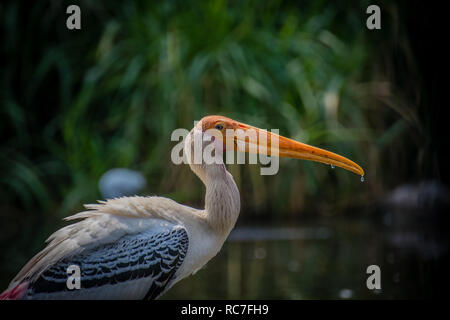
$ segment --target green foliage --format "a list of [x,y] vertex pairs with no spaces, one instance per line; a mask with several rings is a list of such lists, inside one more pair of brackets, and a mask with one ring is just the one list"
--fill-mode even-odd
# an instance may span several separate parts
[[[167,196],[189,205],[203,207],[204,187],[186,165],[176,166],[170,162],[171,132],[177,128],[192,128],[193,122],[206,115],[219,114],[265,129],[277,128],[283,135],[342,154],[360,164],[367,171],[364,184],[352,173],[311,162],[282,159],[276,176],[260,176],[259,165],[228,165],[241,191],[242,207],[239,222],[253,217],[253,222],[294,222],[303,213],[333,215],[344,209],[349,213],[353,205],[368,204],[389,187],[417,179],[431,170],[432,122],[425,105],[419,118],[420,78],[402,26],[403,13],[410,2],[383,3],[383,30],[369,32],[365,27],[365,10],[370,2],[294,1],[79,1],[82,13],[81,30],[71,31],[66,28],[66,9],[73,1],[0,1],[0,31],[2,38],[0,50],[0,120],[0,287],[5,287],[30,256],[38,251],[49,234],[63,225],[60,218],[82,209],[82,205],[101,198],[97,185],[102,174],[113,167],[125,167],[142,171],[149,182],[142,194]],[[354,278],[365,258],[370,242],[382,243],[370,233],[371,226],[352,230],[346,226],[339,233],[347,237],[309,245],[302,242],[229,244],[211,267],[171,293],[168,297],[189,296],[204,298],[215,294],[221,297],[302,298],[320,297],[338,298],[340,288],[347,288],[349,276],[355,289],[363,280]],[[226,275],[227,285],[210,287],[218,272]],[[261,264],[252,253],[267,247],[267,263]],[[354,248],[345,255],[336,256],[344,247],[342,239]],[[350,272],[343,283],[334,278],[334,268],[340,275]],[[355,296],[370,298],[367,291],[356,289]],[[354,235],[354,230],[362,230],[363,238]]]
[[[79,209],[81,204],[99,199],[97,181],[106,170],[116,167],[126,167],[141,170],[149,181],[145,194],[161,194],[198,206],[202,205],[203,187],[186,166],[175,166],[170,161],[171,131],[180,127],[191,129],[193,121],[210,114],[220,114],[263,128],[278,128],[283,135],[345,155],[366,167],[378,160],[368,159],[372,147],[366,143],[376,138],[363,104],[366,95],[357,85],[368,77],[364,73],[370,60],[370,51],[359,6],[317,2],[310,4],[293,2],[215,1],[168,1],[160,2],[136,1],[99,3],[88,1],[82,2],[82,30],[70,31],[65,28],[65,3],[42,2],[27,6],[19,3],[2,4],[2,27],[5,40],[2,51],[8,62],[2,69],[2,117],[6,120],[0,130],[4,140],[0,148],[2,202],[28,210],[34,207],[35,211],[58,210],[62,216]],[[296,214],[319,199],[349,199],[360,187],[359,177],[339,169],[334,170],[319,164],[284,159],[276,176],[260,177],[256,165],[229,166],[241,190],[245,212],[265,212],[271,215]],[[404,128],[401,121],[379,139],[379,145],[388,145]]]

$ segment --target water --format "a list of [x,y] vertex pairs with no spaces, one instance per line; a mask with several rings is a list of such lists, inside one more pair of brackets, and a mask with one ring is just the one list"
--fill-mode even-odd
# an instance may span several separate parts
[[[188,297],[192,299],[395,299],[424,298],[429,297],[433,290],[433,278],[430,272],[436,260],[424,258],[415,248],[400,246],[389,235],[376,229],[375,224],[347,218],[343,219],[330,218],[329,222],[291,227],[267,227],[238,226],[232,233],[219,254],[195,275],[183,280],[173,287],[163,298],[168,299],[182,299]],[[366,286],[368,275],[365,270],[372,264],[380,265],[382,290],[369,290]],[[396,236],[409,238],[405,233]]]
[[[418,299],[436,296],[441,281],[439,268],[443,252],[440,246],[444,241],[432,239],[432,233],[424,233],[426,225],[414,223],[415,228],[405,228],[405,219],[412,217],[411,212],[398,212],[392,215],[387,212],[376,212],[371,218],[364,212],[313,219],[309,222],[299,219],[302,223],[298,225],[280,222],[276,225],[258,225],[240,220],[220,252],[202,270],[178,283],[164,295],[162,299],[366,299]],[[0,283],[3,290],[28,259],[42,247],[42,243],[37,248],[17,250],[9,241],[3,248],[0,266]],[[367,277],[366,268],[373,263],[381,268],[381,290],[375,291],[367,289],[366,284]],[[43,240],[53,228],[49,227],[41,231]],[[430,214],[426,212],[425,216],[429,220]]]

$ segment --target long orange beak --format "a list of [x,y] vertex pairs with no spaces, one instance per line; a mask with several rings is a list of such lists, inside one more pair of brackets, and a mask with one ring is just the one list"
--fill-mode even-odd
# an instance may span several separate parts
[[226,148],[234,150],[267,155],[277,155],[280,157],[285,157],[320,162],[326,164],[343,168],[364,177],[364,170],[356,163],[344,157],[332,152],[305,144],[246,124],[235,122],[233,123],[234,131],[234,146],[230,148],[228,143]]

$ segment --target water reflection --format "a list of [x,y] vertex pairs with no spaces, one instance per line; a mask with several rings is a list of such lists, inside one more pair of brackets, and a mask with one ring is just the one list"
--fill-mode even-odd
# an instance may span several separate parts
[[275,240],[297,240],[326,239],[331,236],[331,232],[328,228],[322,227],[313,228],[299,227],[281,227],[277,228],[271,227],[238,227],[233,230],[229,236],[228,241],[247,241],[268,240],[266,241]]
[[[422,256],[418,251],[407,246],[398,246],[386,230],[381,230],[366,219],[357,220],[348,218],[330,218],[325,224],[296,227],[256,227],[238,226],[232,233],[221,251],[204,269],[174,286],[163,298],[168,299],[183,299],[187,297],[194,299],[391,299],[426,298],[431,296],[434,285],[432,275],[437,259]],[[373,263],[381,267],[381,290],[369,290],[366,286],[366,281],[369,276],[366,272],[367,267]]]
[[[162,299],[410,299],[438,297],[445,288],[445,261],[448,256],[448,233],[444,232],[442,219],[437,219],[438,223],[419,223],[415,220],[407,224],[406,217],[424,216],[428,219],[433,215],[429,210],[416,215],[410,210],[405,211],[383,210],[376,208],[374,212],[357,212],[304,222],[299,226],[262,226],[245,225],[240,221],[217,256],[196,274],[180,281]],[[42,242],[38,241],[39,247],[23,249],[36,235],[30,232],[31,237],[20,242],[4,242],[0,264],[0,281],[4,289],[28,258],[42,248]],[[381,268],[381,290],[370,290],[366,288],[367,267],[374,264]],[[40,229],[39,237],[43,239],[52,231],[62,226],[51,225]],[[448,210],[443,210],[445,217]]]

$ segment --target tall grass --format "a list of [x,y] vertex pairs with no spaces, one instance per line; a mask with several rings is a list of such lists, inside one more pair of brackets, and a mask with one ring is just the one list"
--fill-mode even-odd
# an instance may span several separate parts
[[[369,170],[364,185],[353,174],[318,164],[284,159],[276,176],[260,176],[257,165],[229,166],[242,192],[243,210],[247,214],[265,214],[270,217],[293,216],[316,206],[320,198],[335,204],[363,201],[384,173],[379,171],[380,146],[386,148],[405,131],[405,115],[399,116],[394,124],[374,124],[375,117],[366,104],[372,94],[370,81],[373,46],[365,28],[364,4],[338,4],[316,1],[312,4],[292,2],[214,1],[171,1],[157,2],[137,1],[100,3],[89,1],[80,2],[82,13],[82,31],[70,31],[65,28],[67,2],[1,3],[4,65],[2,72],[1,110],[3,122],[0,130],[3,142],[0,147],[1,188],[0,201],[3,205],[43,214],[49,211],[64,215],[81,208],[80,204],[101,199],[96,185],[103,172],[114,167],[126,167],[141,170],[149,180],[145,194],[161,194],[197,206],[202,206],[203,187],[186,166],[175,166],[170,161],[171,131],[180,127],[191,129],[193,121],[209,114],[220,114],[263,128],[278,128],[283,135],[345,155]],[[379,128],[386,129],[381,138]]]

